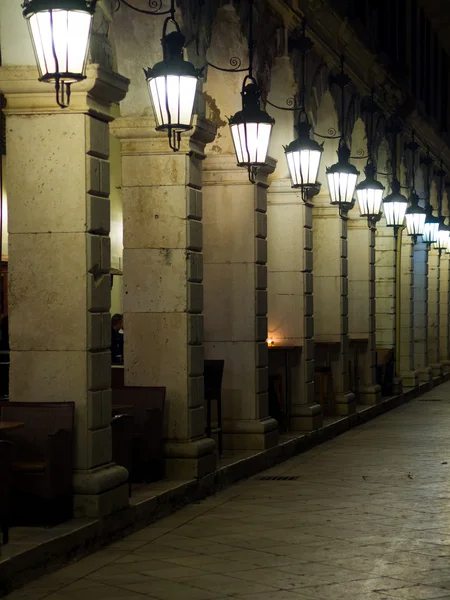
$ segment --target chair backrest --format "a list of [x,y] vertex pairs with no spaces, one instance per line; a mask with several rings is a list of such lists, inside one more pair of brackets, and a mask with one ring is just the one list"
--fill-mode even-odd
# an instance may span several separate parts
[[116,416],[111,420],[112,442],[112,460],[117,464],[127,469],[130,475],[132,468],[133,435],[134,429],[133,416],[129,414],[121,414]]
[[118,389],[124,387],[124,367],[120,365],[112,365],[111,370],[111,385],[112,389]]
[[220,399],[224,366],[224,360],[204,360],[204,377],[205,399]]
[[4,437],[18,445],[14,452],[18,459],[27,459],[30,453],[37,457],[43,451],[49,435],[53,434],[60,430],[65,430],[72,433],[74,429],[74,420],[75,406],[74,402],[0,402],[0,416],[2,420],[7,421],[24,422],[24,427],[8,432]]
[[166,391],[166,387],[152,387],[126,386],[120,389],[112,389],[112,404],[128,406],[131,408],[125,411],[133,416],[134,420],[135,434],[141,431],[148,418],[148,411],[152,409],[160,411],[161,415],[164,415],[165,397]]
[[11,442],[4,440],[0,440],[0,517],[8,511],[10,502],[12,483],[12,454],[13,446]]

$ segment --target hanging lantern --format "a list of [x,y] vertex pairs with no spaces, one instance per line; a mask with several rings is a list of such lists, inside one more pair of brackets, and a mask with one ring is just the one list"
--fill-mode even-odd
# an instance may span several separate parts
[[339,142],[338,155],[338,162],[326,169],[331,205],[338,205],[342,207],[351,207],[353,203],[353,197],[358,177],[360,173],[349,161],[350,155],[350,151],[344,139],[342,137]]
[[70,85],[85,79],[92,21],[95,10],[96,0],[25,0],[23,7],[23,16],[27,21],[36,59],[40,81],[54,84],[57,92],[57,104],[63,108],[68,106],[70,99]]
[[445,217],[440,217],[440,223],[436,242],[433,245],[434,248],[440,250],[447,250],[450,239],[450,227],[445,224]]
[[185,43],[185,37],[180,31],[178,24],[174,21],[177,30],[169,34],[166,33],[167,23],[173,19],[166,19],[163,31],[162,45],[163,53],[163,60],[151,68],[144,70],[148,85],[151,102],[156,121],[156,131],[168,131],[170,148],[178,152],[180,145],[180,136],[182,131],[189,131],[192,127],[192,119],[198,81],[198,73],[193,64],[184,60],[183,51]]
[[374,218],[377,217],[380,213],[383,194],[385,187],[375,179],[376,169],[373,163],[369,162],[364,170],[366,178],[356,186],[356,190],[360,211],[360,217]]
[[406,221],[407,235],[416,237],[423,234],[425,224],[426,216],[426,210],[419,206],[419,198],[414,189],[413,190],[409,199],[410,205],[407,209],[405,215]]
[[307,122],[299,122],[296,126],[297,138],[284,148],[293,188],[300,188],[304,191],[316,185],[320,162],[323,150],[323,144],[320,144],[310,138],[311,125]]
[[425,210],[426,212],[426,219],[422,236],[422,240],[424,243],[431,244],[437,242],[438,238],[439,226],[440,221],[438,217],[433,216],[433,208],[431,204],[428,204]]
[[392,192],[383,199],[383,210],[387,226],[392,227],[402,227],[408,204],[407,198],[400,193],[400,184],[398,180],[394,179],[391,186]]
[[[266,161],[272,128],[275,121],[268,113],[260,108],[260,90],[254,79],[247,76],[244,80],[243,87],[241,92],[243,108],[229,119],[229,123],[231,131],[238,166],[250,168],[264,165]],[[247,79],[251,82],[246,84]]]

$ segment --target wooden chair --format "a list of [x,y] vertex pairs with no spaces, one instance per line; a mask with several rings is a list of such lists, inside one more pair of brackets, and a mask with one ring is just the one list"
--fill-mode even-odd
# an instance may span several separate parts
[[131,497],[131,479],[133,468],[133,440],[134,424],[132,415],[128,414],[121,414],[113,417],[111,421],[112,441],[112,460],[118,465],[126,468],[128,472],[129,494]]
[[332,373],[331,366],[317,366],[314,371],[315,393],[316,400],[322,408],[324,416],[328,416],[334,413],[335,398],[334,393]]
[[74,402],[0,402],[0,415],[3,420],[23,422],[24,427],[4,434],[5,438],[13,443],[13,460],[12,464],[14,500],[12,510],[14,519],[20,523],[55,525],[73,517],[73,487],[74,441],[74,417],[75,407]]
[[0,440],[0,522],[2,533],[2,543],[7,544],[9,540],[9,526],[11,518],[11,501],[12,479],[12,454],[13,446],[11,442],[4,440]]
[[118,405],[125,405],[126,409],[121,408],[121,412],[125,412],[133,417],[133,453],[131,482],[152,482],[160,480],[164,477],[164,412],[166,387],[123,386],[124,387],[112,390],[112,403]]
[[[218,435],[218,446],[219,456],[222,457],[223,453],[222,430],[222,417],[221,392],[224,364],[224,360],[205,360],[204,365],[204,396],[206,403],[206,435],[211,438],[213,433]],[[217,403],[217,427],[213,428],[211,423],[212,415],[212,408],[211,404],[214,399]]]

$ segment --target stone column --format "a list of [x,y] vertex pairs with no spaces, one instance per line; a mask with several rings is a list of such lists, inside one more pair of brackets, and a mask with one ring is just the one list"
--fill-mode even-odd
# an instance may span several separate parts
[[376,250],[375,255],[376,277],[375,288],[376,296],[376,344],[377,348],[389,349],[395,349],[395,284],[396,240],[392,228],[385,227],[381,226],[382,220],[376,230]]
[[110,320],[110,282],[109,131],[108,122],[112,120],[111,104],[119,102],[127,92],[128,80],[91,64],[86,80],[73,88],[70,109],[62,110],[56,105],[53,87],[38,83],[36,67],[1,67],[0,72],[0,89],[7,99],[7,159],[9,212],[10,334],[11,355],[10,392],[12,401],[74,401],[76,434],[74,490],[76,514],[100,517],[128,504],[127,477],[126,470],[111,463]]
[[450,326],[449,312],[450,296],[449,298],[450,288],[449,284],[450,274],[450,255],[447,253],[442,253],[440,261],[440,323],[439,330],[440,342],[439,349],[440,353],[439,357],[439,361],[443,366],[444,372],[450,372],[450,358],[449,347],[450,343],[449,336],[449,324]]
[[200,477],[215,470],[216,458],[214,441],[205,437],[205,427],[203,383],[204,357],[203,351],[202,182],[202,164],[205,144],[214,139],[215,129],[209,122],[198,119],[191,135],[183,134],[181,150],[175,153],[170,150],[166,136],[155,131],[154,119],[149,117],[122,117],[114,124],[113,134],[121,140],[124,231],[124,267],[125,385],[166,387],[165,426],[166,473],[171,478]]
[[338,209],[329,204],[329,196],[322,193],[314,198],[313,217],[314,273],[314,338],[316,342],[328,345],[332,362],[333,382],[336,401],[336,414],[341,415],[353,414],[356,410],[356,399],[349,386],[348,301],[348,269],[347,226],[348,220],[346,216],[340,217]]
[[428,330],[427,334],[428,342],[428,366],[431,368],[432,376],[437,377],[442,374],[442,367],[439,356],[440,328],[439,322],[440,318],[440,251],[431,247],[428,253],[428,268],[429,272],[428,283]]
[[358,373],[359,401],[363,404],[374,405],[381,400],[381,387],[376,384],[376,344],[375,335],[376,327],[375,304],[375,227],[367,227],[367,221],[359,216],[348,221],[348,262],[349,330],[349,341],[355,352],[354,363]]
[[414,246],[413,265],[414,263],[414,352],[415,368],[418,372],[420,382],[427,383],[431,381],[432,377],[432,370],[429,365],[428,344],[428,283],[429,279],[428,274],[428,255],[429,253],[427,245],[420,240]]
[[225,360],[222,393],[224,447],[230,449],[265,449],[276,445],[278,440],[277,422],[269,416],[268,407],[267,293],[267,176],[274,170],[275,162],[269,159],[267,168],[259,169],[257,185],[249,184],[247,170],[237,167],[234,155],[210,155],[205,162],[204,175],[204,228],[205,358]]
[[277,346],[300,347],[297,360],[292,368],[290,430],[309,431],[317,429],[322,423],[321,406],[315,401],[314,391],[313,271],[312,232],[312,204],[302,200],[300,191],[291,188],[291,179],[272,180],[268,193],[268,282],[269,318],[268,327],[269,339],[273,339]]
[[414,365],[414,277],[413,250],[414,246],[412,238],[406,235],[406,229],[402,232],[401,248],[401,270],[400,274],[401,280],[401,290],[400,299],[396,298],[398,303],[400,300],[400,318],[401,322],[400,331],[400,375],[403,381],[403,385],[407,387],[416,387],[419,382],[419,377]]

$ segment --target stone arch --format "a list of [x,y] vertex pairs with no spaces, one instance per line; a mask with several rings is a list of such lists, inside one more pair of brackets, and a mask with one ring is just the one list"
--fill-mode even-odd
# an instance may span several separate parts
[[[366,126],[362,118],[358,118],[354,124],[351,135],[351,154],[354,158],[350,160],[360,172],[359,181],[364,180],[364,168],[368,159],[362,158],[367,156],[367,147]],[[349,219],[356,220],[360,218],[359,207],[357,202],[356,202],[354,210],[348,212]]]
[[[217,128],[216,138],[210,147],[209,151],[218,154],[234,154],[233,145],[227,119],[241,108],[241,94],[242,84],[245,74],[241,72],[223,72],[208,66],[202,94],[205,104],[205,117],[212,121]],[[217,10],[216,17],[212,24],[211,42],[207,50],[206,57],[209,62],[220,67],[229,68],[229,59],[237,56],[242,63],[242,68],[248,65],[248,42],[242,31],[242,24],[239,15],[233,3],[227,3]]]
[[[331,134],[329,132],[334,131],[337,135],[339,131],[339,121],[335,103],[330,91],[326,91],[323,95],[317,110],[317,116],[315,126],[316,133],[326,136]],[[326,174],[326,168],[337,162],[337,152],[339,139],[329,139],[321,140],[321,138],[316,138],[320,141],[324,141],[324,149],[321,162],[318,179],[322,184],[321,196],[328,194],[328,190]]]

